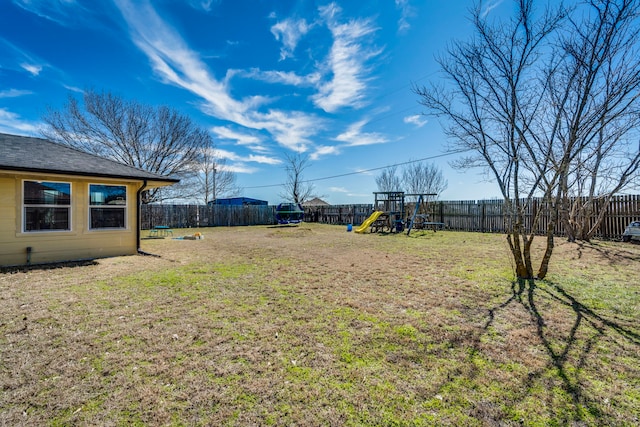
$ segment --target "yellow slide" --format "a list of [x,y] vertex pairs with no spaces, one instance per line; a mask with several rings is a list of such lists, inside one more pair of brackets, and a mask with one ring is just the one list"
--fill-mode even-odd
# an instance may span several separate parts
[[371,224],[378,219],[378,217],[384,212],[382,211],[374,211],[360,226],[354,229],[354,232],[359,233],[364,233]]

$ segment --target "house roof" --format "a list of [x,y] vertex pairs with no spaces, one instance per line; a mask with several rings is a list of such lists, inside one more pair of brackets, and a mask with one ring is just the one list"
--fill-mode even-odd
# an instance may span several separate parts
[[327,206],[330,204],[317,197],[314,198],[304,203],[304,206]]
[[40,173],[58,173],[70,175],[117,178],[154,181],[158,183],[169,184],[175,183],[179,180],[156,174],[111,160],[77,150],[73,148],[44,139],[0,133],[0,170],[22,171]]

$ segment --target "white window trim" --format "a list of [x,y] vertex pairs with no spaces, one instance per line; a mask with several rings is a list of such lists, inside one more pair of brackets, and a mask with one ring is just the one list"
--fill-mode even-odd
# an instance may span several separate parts
[[[70,181],[65,181],[29,179],[23,179],[21,185],[21,217],[22,221],[21,228],[21,233],[67,233],[72,231],[73,227],[72,215],[73,213],[73,185]],[[34,182],[38,183],[43,182],[65,184],[69,184],[69,195],[70,201],[69,205],[35,204],[25,204],[25,182]],[[68,229],[56,229],[34,230],[26,230],[26,207],[65,208],[68,210]]]
[[[87,218],[88,222],[87,229],[91,232],[115,231],[129,230],[128,222],[129,206],[129,187],[125,184],[111,184],[99,182],[92,182],[87,186],[88,206]],[[111,206],[107,205],[91,205],[91,186],[93,185],[116,187],[124,187],[125,191],[125,204],[121,205],[115,205]],[[91,225],[92,221],[91,214],[91,208],[123,209],[124,209],[124,227],[109,227],[93,228]]]

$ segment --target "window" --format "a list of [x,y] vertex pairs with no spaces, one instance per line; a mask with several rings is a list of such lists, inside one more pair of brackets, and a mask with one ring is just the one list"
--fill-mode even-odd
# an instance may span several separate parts
[[92,184],[89,186],[90,198],[90,229],[119,229],[126,228],[125,217],[126,219],[126,186]]
[[24,232],[43,231],[70,231],[71,204],[71,183],[61,182],[23,181]]

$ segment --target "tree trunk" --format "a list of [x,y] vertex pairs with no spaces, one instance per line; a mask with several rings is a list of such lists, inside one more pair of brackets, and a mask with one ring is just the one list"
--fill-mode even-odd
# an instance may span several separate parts
[[522,233],[521,225],[516,225],[515,229],[506,237],[514,260],[516,277],[519,279],[534,279],[531,258],[531,246],[533,239],[533,235],[529,241]]
[[537,279],[544,279],[546,276],[554,247],[554,235],[555,223],[554,221],[550,221],[547,227],[546,236],[547,245],[538,272]]

